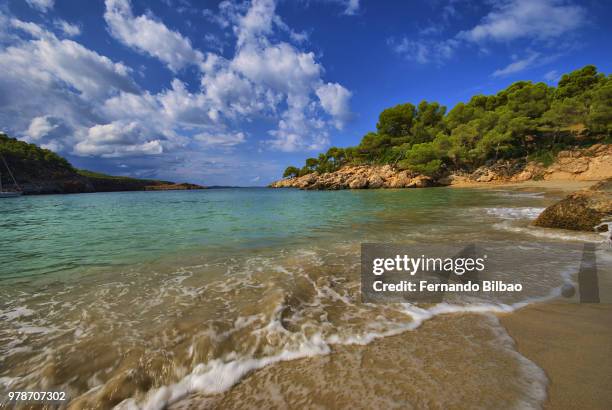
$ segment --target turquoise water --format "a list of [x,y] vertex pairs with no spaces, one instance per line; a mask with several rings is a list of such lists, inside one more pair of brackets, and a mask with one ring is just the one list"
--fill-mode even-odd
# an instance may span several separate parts
[[[546,241],[576,243],[601,240],[596,234],[574,234],[529,227],[530,221],[559,195],[555,193],[521,191],[435,188],[402,190],[322,191],[254,188],[192,191],[139,192],[33,196],[0,200],[0,398],[14,390],[66,390],[79,408],[157,408],[179,401],[191,394],[222,395],[251,372],[284,360],[329,355],[337,345],[365,345],[376,339],[409,331],[421,332],[420,324],[439,315],[463,312],[507,312],[525,301],[554,295],[572,275],[568,268],[580,262],[580,254],[547,245]],[[500,264],[499,277],[524,282],[525,293],[476,299],[459,297],[439,306],[360,303],[360,244],[364,242],[415,244],[452,244],[485,243]],[[485,351],[478,341],[472,348],[474,355],[485,358],[486,366],[471,368],[471,380],[487,381],[501,388],[493,396],[498,402],[510,388],[516,401],[530,394],[526,385],[543,389],[543,379],[513,353],[492,322],[477,322],[491,332],[493,351]],[[443,334],[420,333],[420,345],[432,348],[415,355],[408,367],[436,360],[437,352],[447,347],[447,340],[466,337],[463,326],[443,326]],[[447,390],[454,391],[463,387],[461,378]],[[423,376],[434,381],[438,376],[435,371]],[[338,367],[339,377],[353,370]],[[446,407],[443,400],[433,407]],[[405,357],[404,347],[396,353]],[[439,391],[424,396],[438,397]]]
[[255,188],[193,191],[138,192],[37,196],[0,200],[0,279],[37,276],[155,259],[181,251],[216,250],[229,253],[251,248],[298,245],[305,242],[341,237],[355,239],[377,233],[377,223],[393,220],[392,225],[402,224],[417,226],[435,222],[436,216],[450,226],[459,222],[448,219],[444,213],[451,214],[458,209],[500,202],[499,197],[482,191],[438,189],[419,190],[315,192]]

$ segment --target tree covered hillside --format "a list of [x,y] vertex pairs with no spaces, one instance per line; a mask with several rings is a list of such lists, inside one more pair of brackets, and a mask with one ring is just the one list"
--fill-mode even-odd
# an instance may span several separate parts
[[[179,184],[167,181],[131,178],[123,176],[112,176],[74,168],[66,159],[49,150],[10,137],[5,134],[0,133],[0,152],[21,188],[26,193],[67,193],[152,190],[189,189],[202,189],[199,185],[185,183]],[[0,160],[0,170],[2,182],[5,187],[12,186],[13,182],[4,165]]]
[[563,76],[555,88],[540,82],[519,81],[494,95],[475,95],[468,103],[459,103],[450,111],[436,102],[421,101],[417,106],[410,103],[402,104],[386,109],[380,113],[375,132],[366,133],[357,147],[339,148],[333,147],[316,158],[308,158],[302,168],[290,166],[284,172],[284,177],[299,176],[314,172],[322,173],[334,171],[346,164],[391,164],[402,169],[409,169],[429,175],[439,174],[446,170],[457,169],[472,170],[492,160],[529,156],[545,163],[552,160],[555,153],[565,147],[612,141],[612,76],[599,73],[595,66],[589,65]]
[[[41,148],[34,144],[29,144],[10,137],[5,134],[0,133],[0,152],[6,161],[12,172],[19,182],[26,182],[43,179],[56,179],[68,177],[73,175],[77,172],[66,159],[49,150]],[[10,180],[6,170],[4,164],[0,163],[0,172],[2,172],[2,181],[7,184]]]

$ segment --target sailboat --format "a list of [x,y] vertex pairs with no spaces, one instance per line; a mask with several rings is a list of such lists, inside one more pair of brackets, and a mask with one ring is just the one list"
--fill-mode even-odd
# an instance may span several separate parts
[[0,157],[10,176],[17,190],[13,191],[4,191],[2,184],[2,175],[0,172],[0,198],[6,198],[17,197],[22,195],[22,191],[14,177],[4,157],[0,153]]

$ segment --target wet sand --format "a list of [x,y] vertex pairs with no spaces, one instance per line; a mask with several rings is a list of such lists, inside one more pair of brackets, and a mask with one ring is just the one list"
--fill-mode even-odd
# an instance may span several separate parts
[[544,399],[546,381],[543,372],[532,363],[518,354],[511,340],[493,315],[461,314],[450,314],[437,317],[424,323],[418,330],[378,339],[366,345],[334,345],[331,354],[277,363],[251,373],[225,393],[209,396],[194,394],[171,406],[169,410],[186,410],[228,408],[235,409],[296,409],[300,408],[337,409],[407,408],[456,409],[491,408],[501,409],[534,408]]
[[547,400],[543,406],[547,409],[610,409],[612,405],[612,304],[605,303],[597,304],[548,303],[529,306],[516,312],[500,317],[501,322],[515,342],[518,351],[544,369],[549,380]]

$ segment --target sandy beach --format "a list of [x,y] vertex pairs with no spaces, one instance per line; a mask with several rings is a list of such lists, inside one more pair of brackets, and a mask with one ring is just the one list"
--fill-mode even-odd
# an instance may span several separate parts
[[557,190],[571,192],[589,187],[598,182],[598,180],[586,181],[552,180],[528,180],[530,181],[518,182],[470,182],[462,181],[448,186],[451,188],[480,188],[484,189],[505,188],[530,189],[542,189]]
[[501,317],[501,322],[515,342],[518,351],[544,369],[549,380],[547,400],[543,406],[548,409],[609,409],[612,402],[612,305],[607,303],[593,304],[548,303],[529,306],[516,312]]

